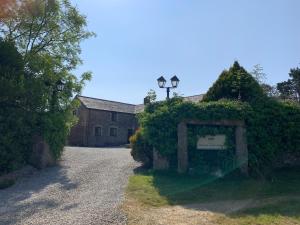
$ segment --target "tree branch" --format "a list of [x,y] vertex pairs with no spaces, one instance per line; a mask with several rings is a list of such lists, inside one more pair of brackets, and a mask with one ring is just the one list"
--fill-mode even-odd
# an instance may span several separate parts
[[27,57],[28,49],[29,46],[31,42],[32,31],[34,20],[35,22],[34,16],[31,21],[30,28],[29,32],[28,39],[26,47],[24,59],[25,58]]
[[44,24],[46,20],[47,14],[47,6],[45,2],[44,15],[41,22],[37,32],[32,42],[30,49],[32,49],[36,40],[40,33],[41,29],[42,29]]

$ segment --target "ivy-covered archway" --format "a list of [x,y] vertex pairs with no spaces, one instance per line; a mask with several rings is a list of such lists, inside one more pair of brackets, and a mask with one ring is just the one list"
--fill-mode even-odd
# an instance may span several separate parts
[[188,125],[209,126],[235,127],[235,150],[238,167],[239,167],[242,174],[248,175],[248,150],[247,145],[246,130],[244,121],[238,120],[229,120],[203,121],[199,120],[185,119],[180,122],[177,127],[178,145],[177,155],[178,163],[178,167],[177,169],[179,173],[186,173],[189,167],[188,150]]

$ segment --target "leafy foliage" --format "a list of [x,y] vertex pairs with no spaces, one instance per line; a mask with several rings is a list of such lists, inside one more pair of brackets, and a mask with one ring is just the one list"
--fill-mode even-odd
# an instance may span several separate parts
[[142,130],[140,129],[136,131],[134,135],[130,137],[131,149],[131,154],[135,161],[142,162],[145,167],[150,167],[152,166],[153,154],[152,150],[153,148],[147,141],[144,136],[144,134]]
[[244,68],[240,66],[236,60],[233,65],[228,71],[224,70],[221,74],[218,79],[208,91],[204,97],[203,101],[214,101],[218,100],[222,98],[237,100],[237,99],[249,102],[254,101],[258,98],[265,96],[262,89],[259,84]]
[[173,166],[175,166],[177,157],[177,126],[182,120],[187,118],[192,119],[197,119],[207,121],[211,120],[232,119],[240,119],[242,120],[246,118],[246,114],[251,110],[250,106],[246,103],[235,101],[222,100],[217,102],[210,102],[197,104],[189,102],[185,102],[180,98],[175,98],[164,102],[158,102],[147,106],[144,112],[139,115],[139,121],[142,128],[143,128],[146,140],[158,150],[163,155],[169,157]]
[[27,147],[30,142],[29,118],[26,114],[24,102],[24,70],[22,57],[18,52],[13,43],[7,41],[5,42],[0,40],[0,134],[0,174],[17,168],[23,164],[26,158]]
[[277,88],[280,94],[280,97],[283,99],[295,100],[294,101],[300,102],[300,68],[296,67],[298,68],[291,69],[289,75],[292,78],[285,81],[277,84]]
[[[234,127],[212,126],[200,126],[190,125],[188,131],[188,151],[189,165],[192,170],[191,172],[194,174],[212,174],[217,172],[220,176],[236,169],[237,165],[235,150],[235,133]],[[225,143],[226,147],[226,151],[212,151],[210,150],[206,151],[204,150],[200,151],[196,149],[198,137],[203,137],[207,135],[216,135],[221,134],[226,136],[226,141]]]
[[[69,0],[16,0],[2,3],[5,9],[0,16],[0,38],[4,40],[0,54],[1,66],[0,70],[1,88],[1,112],[0,116],[1,132],[8,134],[1,139],[1,166],[0,171],[9,171],[21,164],[26,162],[31,149],[31,140],[33,135],[42,135],[49,144],[54,157],[58,159],[62,152],[70,128],[77,120],[71,113],[78,106],[78,102],[73,100],[73,96],[80,93],[86,81],[91,79],[91,72],[84,72],[79,79],[71,72],[81,63],[80,54],[80,43],[94,34],[86,30],[86,17],[80,14],[76,7],[72,6]],[[65,85],[63,92],[57,89],[57,84],[61,80]]]
[[[144,112],[139,115],[139,121],[144,133],[146,140],[158,150],[160,154],[165,156],[170,160],[171,166],[176,167],[177,159],[177,126],[183,119],[194,119],[206,121],[229,119],[236,120],[244,120],[247,127],[247,134],[249,157],[249,168],[253,175],[259,175],[264,176],[270,172],[273,168],[283,163],[281,160],[283,155],[290,153],[300,152],[300,105],[289,101],[280,101],[266,96],[256,80],[236,62],[228,71],[224,71],[219,78],[205,96],[205,101],[198,103],[184,102],[182,98],[174,98],[168,101],[154,103],[147,105]],[[198,129],[194,128],[190,131],[190,146],[195,146],[195,136],[205,133],[228,133],[221,127],[217,127],[213,128],[202,126]],[[193,149],[189,147],[192,163],[198,160],[203,161],[203,155],[199,158],[193,153]],[[221,157],[225,161],[229,158],[229,164],[234,164],[234,158],[230,155]],[[230,137],[230,131],[227,136]]]

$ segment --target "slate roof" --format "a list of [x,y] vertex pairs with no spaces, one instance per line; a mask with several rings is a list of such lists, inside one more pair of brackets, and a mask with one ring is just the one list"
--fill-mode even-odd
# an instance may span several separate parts
[[197,103],[197,102],[202,101],[202,100],[204,96],[204,94],[199,94],[201,95],[197,95],[184,97],[184,101],[189,101]]
[[[144,109],[144,105],[142,104],[137,105],[119,102],[101,99],[83,96],[77,96],[77,97],[86,108],[92,109],[110,111],[120,112],[125,113],[134,114],[142,112]],[[204,95],[196,95],[192,96],[184,97],[184,101],[198,102],[202,100]]]
[[135,111],[136,105],[124,103],[113,101],[88,97],[82,96],[77,96],[77,98],[81,101],[84,106],[90,109],[94,109],[101,110],[110,111],[121,112],[126,113],[135,114]]

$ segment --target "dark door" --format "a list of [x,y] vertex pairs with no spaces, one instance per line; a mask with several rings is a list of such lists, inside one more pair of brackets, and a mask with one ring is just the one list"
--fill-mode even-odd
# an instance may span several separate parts
[[133,129],[128,129],[127,142],[128,143],[130,143],[129,138],[130,140],[130,138],[133,134]]

